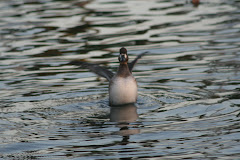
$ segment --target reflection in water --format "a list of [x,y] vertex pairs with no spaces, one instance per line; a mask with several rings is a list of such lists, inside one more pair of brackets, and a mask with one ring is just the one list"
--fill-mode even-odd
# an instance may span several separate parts
[[[240,103],[239,90],[240,38],[239,0],[187,0],[183,1],[175,0],[153,0],[149,1],[127,0],[103,0],[99,1],[87,0],[10,0],[6,1],[0,0],[0,61],[0,159],[93,159],[152,159],[213,159],[219,157],[227,159],[239,159],[240,115],[239,111]],[[105,80],[98,78],[93,74],[69,65],[70,60],[80,59],[93,63],[99,63],[115,72],[118,66],[116,57],[118,49],[123,46],[128,47],[130,59],[145,51],[151,52],[136,66],[133,73],[139,85],[139,91],[138,108],[132,105],[111,108],[110,123],[108,114],[109,110],[107,94],[108,84]]]
[[127,105],[116,106],[112,106],[110,109],[110,121],[115,122],[120,122],[120,123],[124,122],[128,123],[135,122],[137,120],[138,116],[137,111],[137,106],[136,108],[135,104],[125,104]]
[[138,120],[137,107],[136,108],[135,104],[125,104],[127,105],[115,106],[111,106],[110,111],[110,121],[113,122],[118,122],[116,126],[120,128],[120,130],[117,134],[121,135],[125,137],[124,139],[126,140],[127,139],[126,136],[127,136],[140,133],[140,129],[137,128],[137,125],[131,123],[136,122],[137,118]]
[[197,7],[198,7],[199,3],[200,5],[200,0],[193,0],[191,1],[194,6]]

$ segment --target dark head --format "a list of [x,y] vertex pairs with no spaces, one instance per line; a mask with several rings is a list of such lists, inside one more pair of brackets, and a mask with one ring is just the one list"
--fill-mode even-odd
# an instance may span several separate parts
[[120,49],[120,53],[118,59],[120,63],[127,63],[128,61],[127,49],[123,47]]

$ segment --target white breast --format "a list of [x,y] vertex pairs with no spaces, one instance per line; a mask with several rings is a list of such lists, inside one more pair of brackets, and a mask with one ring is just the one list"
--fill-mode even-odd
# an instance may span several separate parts
[[132,76],[128,76],[130,77],[114,77],[111,81],[109,87],[109,97],[110,105],[118,105],[130,103],[135,103],[137,99],[137,84],[135,78]]

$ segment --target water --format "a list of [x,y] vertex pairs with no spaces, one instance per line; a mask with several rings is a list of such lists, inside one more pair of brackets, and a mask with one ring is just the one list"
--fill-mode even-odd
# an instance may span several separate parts
[[[238,0],[202,0],[198,6],[188,1],[173,0],[127,1],[118,0],[114,1],[105,0],[93,1],[63,0],[9,0],[0,2],[0,47],[0,118],[0,157],[4,159],[153,159],[238,159],[240,155],[240,98],[239,93],[240,87],[240,4]],[[72,60],[79,59],[93,63],[100,63],[115,72],[118,66],[117,59],[118,51],[121,46],[128,48],[130,59],[147,50],[148,54],[141,59],[136,66],[133,73],[138,82],[139,90],[138,102],[134,105],[112,108],[108,107],[108,82],[85,69],[67,64]]]

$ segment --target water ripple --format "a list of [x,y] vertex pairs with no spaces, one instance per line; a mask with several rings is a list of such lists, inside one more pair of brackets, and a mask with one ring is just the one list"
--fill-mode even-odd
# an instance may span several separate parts
[[[60,0],[10,0],[0,2],[0,11],[1,15],[0,26],[0,77],[0,130],[1,134],[0,157],[4,159],[36,159],[40,158],[71,159],[149,159],[153,158],[172,159],[237,159],[239,155],[239,129],[240,103],[239,90],[240,78],[239,73],[240,63],[239,50],[240,42],[239,35],[240,27],[239,10],[240,6],[237,0],[226,1],[222,0],[202,0],[194,4],[190,1],[140,1],[104,0],[98,1]],[[115,72],[118,66],[117,59],[118,49],[124,45],[129,51],[129,56],[131,60],[140,53],[148,51],[147,55],[139,61],[133,73],[138,82],[139,90],[139,96],[137,104],[117,108],[108,108],[108,82],[87,70],[70,65],[69,61],[77,59],[101,64]]]

